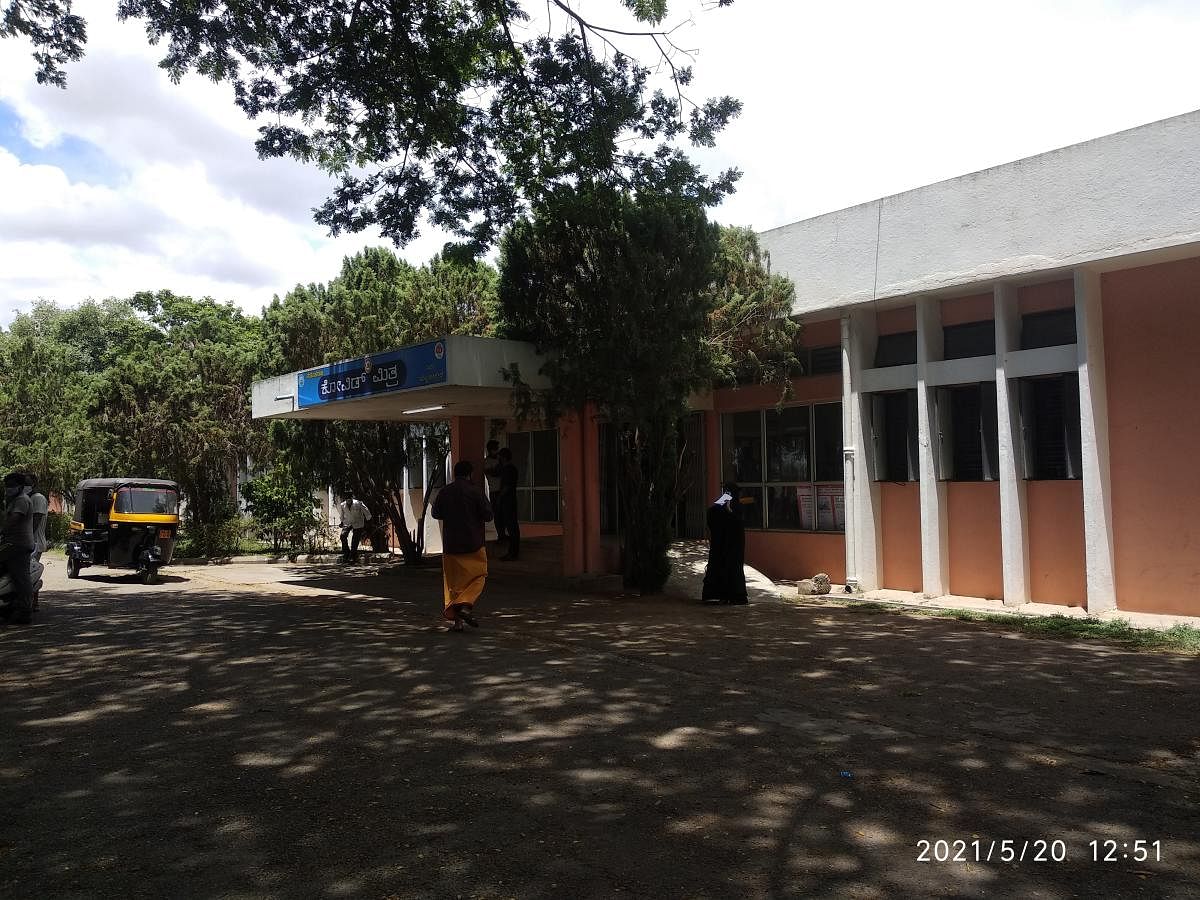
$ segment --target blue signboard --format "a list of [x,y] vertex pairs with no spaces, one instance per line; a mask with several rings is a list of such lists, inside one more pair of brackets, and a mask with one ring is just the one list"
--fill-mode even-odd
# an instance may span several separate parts
[[331,364],[298,374],[297,405],[302,408],[340,400],[356,399],[386,393],[445,383],[447,379],[446,350],[444,341],[439,340],[371,355],[359,359]]

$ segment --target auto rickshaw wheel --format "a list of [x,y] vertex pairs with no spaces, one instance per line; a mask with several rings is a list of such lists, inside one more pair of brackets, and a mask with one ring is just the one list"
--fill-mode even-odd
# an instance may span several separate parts
[[72,579],[77,578],[79,575],[80,568],[78,560],[74,557],[68,556],[66,570],[67,568],[67,578]]

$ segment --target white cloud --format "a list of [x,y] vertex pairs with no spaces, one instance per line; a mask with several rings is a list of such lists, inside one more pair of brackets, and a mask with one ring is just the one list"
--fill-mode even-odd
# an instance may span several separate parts
[[[695,23],[675,35],[682,46],[697,47],[695,98],[728,92],[746,102],[745,112],[703,157],[711,171],[732,164],[746,171],[737,195],[714,213],[720,220],[767,228],[1200,107],[1193,48],[1200,44],[1200,9],[1182,0],[1017,0],[989,5],[934,0],[899,5],[889,0],[847,0],[834,4],[739,0],[730,9],[714,10],[708,0],[673,0],[672,21],[692,15]],[[311,208],[324,201],[330,186],[322,173],[289,160],[258,161],[253,148],[256,127],[234,108],[229,88],[192,76],[173,86],[155,65],[163,50],[149,46],[138,23],[116,23],[110,0],[76,0],[89,25],[88,56],[68,69],[68,91],[36,86],[27,49],[11,39],[0,43],[0,101],[17,112],[25,141],[46,149],[69,135],[99,147],[113,170],[102,185],[66,167],[24,164],[0,148],[0,325],[40,295],[64,303],[160,288],[230,299],[253,311],[297,283],[327,280],[337,273],[342,257],[381,240],[372,233],[330,239],[311,220]],[[447,237],[433,232],[402,251],[413,262],[429,258]],[[618,6],[614,0],[588,6],[597,18]]]

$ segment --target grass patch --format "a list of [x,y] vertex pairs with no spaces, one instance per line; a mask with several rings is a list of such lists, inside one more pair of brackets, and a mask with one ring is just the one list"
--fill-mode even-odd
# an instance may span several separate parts
[[1200,629],[1180,624],[1165,630],[1137,628],[1124,619],[1103,620],[1074,618],[1060,615],[1042,616],[1027,616],[966,610],[910,607],[869,601],[831,599],[826,601],[835,603],[851,610],[869,613],[898,613],[952,619],[996,625],[1029,634],[1063,640],[1091,640],[1139,650],[1161,650],[1200,655]]

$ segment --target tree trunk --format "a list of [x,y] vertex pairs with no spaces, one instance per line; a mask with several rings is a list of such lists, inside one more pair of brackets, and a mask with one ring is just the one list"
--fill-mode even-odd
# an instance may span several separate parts
[[659,417],[625,431],[623,444],[623,478],[621,482],[621,502],[625,511],[623,541],[623,581],[625,586],[645,594],[660,593],[671,573],[668,552],[672,537],[671,526],[678,498],[677,426],[674,417]]

